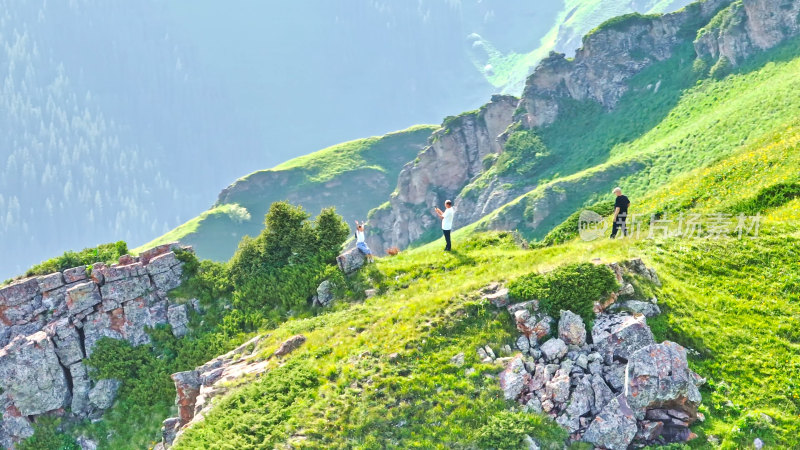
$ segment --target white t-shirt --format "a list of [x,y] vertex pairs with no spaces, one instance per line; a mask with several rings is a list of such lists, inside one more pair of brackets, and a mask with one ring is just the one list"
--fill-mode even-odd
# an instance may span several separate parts
[[450,207],[445,210],[443,214],[442,225],[442,230],[450,230],[452,229],[454,213],[454,208]]
[[356,233],[357,239],[357,243],[364,242],[365,242],[365,239],[364,232],[360,230],[357,230]]

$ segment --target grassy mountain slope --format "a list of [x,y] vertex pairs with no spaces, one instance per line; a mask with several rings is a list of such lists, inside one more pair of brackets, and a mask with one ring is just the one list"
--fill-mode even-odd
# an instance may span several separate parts
[[315,216],[323,207],[332,206],[349,222],[353,220],[365,220],[368,211],[384,202],[392,191],[400,170],[405,163],[412,160],[426,143],[435,126],[421,125],[383,136],[356,140],[333,146],[286,162],[272,169],[255,172],[239,179],[221,193],[217,203],[213,208],[164,235],[134,250],[140,251],[158,244],[177,240],[194,247],[199,257],[220,261],[228,260],[233,254],[240,239],[245,235],[257,235],[263,227],[264,215],[272,201],[285,200],[301,205]]
[[[695,70],[689,47],[674,57],[642,73],[633,80],[631,90],[613,111],[605,113],[592,103],[573,103],[571,112],[552,125],[537,132],[550,154],[542,164],[521,178],[525,183],[540,182],[538,187],[481,220],[478,229],[496,228],[517,229],[529,238],[539,239],[579,207],[610,197],[609,190],[619,184],[636,199],[691,169],[702,167],[763,140],[800,113],[800,104],[792,96],[800,86],[796,73],[800,68],[798,38],[779,47],[761,54],[722,81],[704,77]],[[493,168],[473,183],[472,189],[494,174]]]
[[[795,121],[736,154],[682,176],[641,200],[642,213],[675,208],[674,198],[698,198],[683,213],[732,212],[740,205],[750,205],[749,213],[760,212],[764,217],[759,239],[739,238],[734,234],[717,239],[647,239],[629,240],[572,241],[558,246],[529,250],[516,249],[509,235],[476,234],[466,229],[455,233],[457,252],[443,255],[437,242],[377,262],[385,294],[362,302],[340,302],[333,310],[313,318],[294,320],[272,330],[263,348],[265,356],[290,334],[303,333],[309,338],[307,344],[266,375],[222,400],[203,422],[186,433],[177,448],[223,448],[222,441],[243,449],[286,442],[297,448],[452,448],[483,444],[490,428],[504,429],[497,418],[514,425],[507,427],[532,434],[544,444],[561,448],[557,426],[537,418],[528,424],[521,414],[508,413],[512,405],[503,401],[495,375],[501,367],[478,363],[474,349],[484,343],[497,350],[506,343],[513,346],[510,316],[476,300],[476,290],[492,281],[506,281],[529,272],[547,270],[565,263],[640,257],[657,269],[665,286],[656,292],[664,314],[648,321],[659,339],[672,339],[699,352],[690,360],[691,367],[707,379],[701,410],[707,419],[692,428],[700,437],[689,443],[690,448],[711,448],[708,438],[720,440],[722,448],[744,448],[757,436],[769,446],[792,449],[800,444],[800,336],[795,325],[800,317],[797,264],[800,257],[800,216],[798,199],[777,200],[765,194],[773,185],[792,182],[791,171],[797,167],[800,139],[800,123]],[[280,396],[274,386],[302,373],[314,382],[287,387],[297,402],[277,422],[257,411]],[[464,351],[467,363],[460,368],[450,363],[451,356]]]

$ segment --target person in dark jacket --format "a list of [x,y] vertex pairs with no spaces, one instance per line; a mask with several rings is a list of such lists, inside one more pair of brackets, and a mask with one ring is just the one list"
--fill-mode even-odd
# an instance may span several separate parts
[[621,229],[623,236],[627,236],[627,231],[625,223],[627,216],[630,203],[628,197],[622,194],[622,190],[620,187],[616,187],[613,191],[616,197],[615,204],[615,208],[613,216],[613,224],[610,238],[615,238],[618,231]]

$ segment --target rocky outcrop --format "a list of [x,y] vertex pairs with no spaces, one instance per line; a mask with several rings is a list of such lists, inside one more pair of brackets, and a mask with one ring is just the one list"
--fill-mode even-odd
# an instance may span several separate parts
[[[182,310],[186,319],[185,305],[170,305],[166,292],[181,284],[182,264],[172,251],[178,244],[167,244],[145,251],[137,258],[126,255],[120,258],[120,264],[107,265],[99,263],[89,268],[77,267],[46,275],[19,280],[0,289],[0,400],[3,404],[3,419],[0,425],[0,446],[9,447],[32,433],[32,420],[43,414],[71,415],[77,417],[94,417],[112,405],[121,380],[94,380],[83,362],[92,352],[98,340],[104,337],[128,340],[133,346],[150,342],[145,328],[167,323],[167,310]],[[184,332],[170,314],[170,321],[177,336]]]
[[[383,253],[390,247],[403,248],[423,235],[426,231],[436,230],[441,223],[432,213],[432,207],[441,207],[446,199],[453,200],[466,185],[483,170],[483,161],[486,155],[499,153],[503,150],[498,138],[511,123],[518,101],[514,96],[493,96],[490,102],[477,111],[446,119],[441,128],[434,133],[430,140],[430,145],[421,152],[416,160],[405,165],[398,178],[397,187],[387,205],[372,211],[369,220],[370,226],[367,239],[370,248],[377,253]],[[454,225],[460,226],[465,224],[456,213]]]
[[559,115],[560,104],[564,100],[595,101],[611,110],[628,89],[628,80],[656,62],[665,60],[672,56],[678,44],[685,40],[686,27],[700,21],[707,21],[730,0],[707,0],[689,6],[675,13],[652,16],[633,14],[607,22],[585,36],[582,48],[577,50],[574,58],[568,60],[564,54],[552,53],[539,64],[527,81],[520,105],[526,110],[521,118],[527,127],[540,127],[553,123]]
[[[499,378],[500,386],[506,399],[519,402],[526,411],[547,414],[568,431],[572,440],[582,440],[604,449],[627,449],[631,444],[642,445],[684,442],[694,437],[688,427],[699,418],[697,410],[701,399],[698,387],[705,381],[688,368],[686,350],[672,342],[656,343],[644,317],[627,313],[611,314],[601,313],[596,319],[590,333],[593,342],[586,342],[587,333],[582,318],[568,311],[562,311],[557,330],[558,336],[546,339],[542,345],[525,323],[532,317],[541,317],[536,300],[507,307],[521,333],[515,342],[520,353],[509,359]],[[657,275],[638,259],[614,265],[620,278],[637,270],[657,281]],[[486,362],[497,361],[485,346],[478,349],[479,358]]]
[[800,0],[741,0],[735,2],[717,14],[709,24],[700,30],[694,43],[698,57],[708,60],[713,64],[722,62],[735,66],[740,64],[755,53],[771,48],[793,36],[800,34]]
[[339,268],[343,273],[348,275],[360,269],[366,262],[366,256],[355,247],[344,252],[337,257],[337,264]]
[[178,409],[178,417],[172,417],[164,420],[162,430],[162,442],[155,448],[169,448],[184,430],[196,423],[203,420],[204,416],[212,407],[212,400],[222,396],[244,381],[251,381],[268,370],[268,362],[273,358],[280,358],[296,350],[305,342],[306,337],[302,335],[295,335],[284,341],[272,355],[266,358],[260,357],[259,345],[265,336],[258,336],[223,355],[219,356],[192,370],[173,374],[172,378],[175,384],[177,393],[175,402]]

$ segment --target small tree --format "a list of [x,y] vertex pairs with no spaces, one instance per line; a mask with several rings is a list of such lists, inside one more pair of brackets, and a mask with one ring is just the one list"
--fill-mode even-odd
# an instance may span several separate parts
[[255,310],[271,307],[289,308],[304,304],[313,293],[328,264],[332,263],[349,233],[347,226],[333,208],[323,210],[314,222],[309,221],[309,214],[300,207],[284,202],[277,202],[272,204],[265,218],[265,228],[256,238],[244,237],[231,261],[231,277],[235,289],[234,302],[238,308]]

